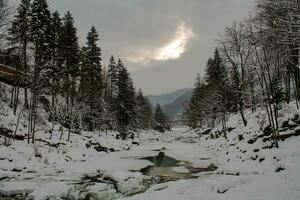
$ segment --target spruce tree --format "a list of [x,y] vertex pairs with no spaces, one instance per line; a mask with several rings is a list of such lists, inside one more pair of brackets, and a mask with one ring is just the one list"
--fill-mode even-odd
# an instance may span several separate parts
[[85,54],[85,61],[83,65],[83,75],[85,79],[86,82],[87,80],[87,85],[89,92],[93,92],[97,90],[102,90],[103,88],[102,71],[101,60],[102,62],[101,54],[101,50],[98,46],[97,43],[99,40],[99,36],[94,26],[93,26],[87,37],[87,45],[84,50]]
[[169,125],[167,116],[163,111],[160,105],[158,103],[155,108],[154,119],[155,120],[155,124],[154,129],[158,131],[163,132],[170,129],[170,126]]
[[50,41],[52,40],[51,36],[52,36],[51,32],[52,32],[50,24],[51,24],[51,15],[49,10],[48,5],[46,0],[34,0],[31,7],[31,11],[30,32],[30,36],[34,46],[35,56],[35,65],[38,67],[45,65],[48,60],[50,56],[49,52]]
[[85,58],[82,64],[81,75],[81,98],[85,103],[85,104],[89,106],[90,112],[90,116],[87,117],[86,121],[88,122],[88,126],[90,130],[94,130],[96,124],[96,119],[100,118],[103,107],[103,82],[102,77],[101,54],[101,50],[98,46],[97,43],[99,39],[99,36],[94,26],[93,26],[88,34],[86,47],[82,50]]
[[109,82],[108,96],[108,100],[112,108],[112,111],[114,111],[116,110],[116,106],[117,102],[116,101],[118,97],[118,65],[117,65],[113,56],[111,56],[110,61],[108,67],[108,74],[107,74]]
[[134,128],[136,125],[136,110],[135,91],[133,85],[133,83],[127,70],[121,60],[119,58],[118,65],[119,72],[118,75],[118,105],[117,114],[118,128],[122,138],[125,139],[127,135],[127,131]]
[[79,47],[77,34],[77,30],[74,24],[74,20],[72,14],[68,11],[65,15],[63,19],[62,35],[61,36],[60,43],[61,53],[63,65],[64,83],[63,92],[65,96],[67,107],[74,104],[75,88],[76,83],[75,80],[79,75]]
[[52,95],[52,107],[56,106],[55,105],[57,95],[59,92],[61,88],[60,87],[60,80],[62,77],[62,69],[61,71],[62,62],[61,51],[62,53],[61,43],[60,45],[63,30],[62,29],[62,20],[58,11],[54,11],[56,12],[52,13],[51,28],[53,36],[52,37],[52,41],[50,46],[51,56],[51,66],[50,75],[49,75],[51,79],[50,86],[50,92]]
[[223,63],[219,53],[218,49],[215,50],[214,58],[212,59],[210,58],[207,63],[206,76],[206,82],[210,85],[215,88],[221,89],[223,86],[226,80],[227,74],[225,66]]
[[152,109],[149,100],[145,97],[144,96],[140,88],[137,93],[136,101],[137,105],[137,123],[139,128],[143,129],[147,129],[151,128],[152,124]]
[[[217,49],[215,51],[214,57],[209,59],[207,63],[206,70],[206,83],[205,85],[199,75],[198,75],[195,86],[192,96],[191,100],[185,114],[187,115],[189,125],[194,129],[205,124],[203,123],[209,123],[205,125],[213,126],[216,120],[217,119],[221,119],[225,128],[226,124],[226,115],[230,110],[232,106],[232,96],[233,96],[230,85],[228,82],[227,71],[223,62]],[[223,130],[226,131],[226,128]]]
[[204,85],[202,80],[199,74],[198,74],[196,79],[196,83],[194,84],[194,88],[193,90],[191,99],[187,109],[185,113],[187,117],[188,121],[188,125],[193,128],[197,128],[197,126],[201,123],[203,115],[203,110],[201,106],[201,101],[205,98]]
[[[19,53],[19,57],[21,62],[21,68],[25,73],[29,73],[29,68],[27,62],[28,39],[29,35],[30,21],[30,0],[21,0],[21,1],[17,9],[17,13],[14,17],[11,27],[9,30],[11,36],[11,40],[16,46],[20,47]],[[26,107],[28,107],[28,94],[27,87],[25,87],[24,90],[24,102]],[[25,76],[25,80],[26,82],[26,78]]]
[[34,0],[31,6],[30,34],[30,38],[33,44],[34,48],[34,67],[33,82],[31,88],[32,92],[31,109],[31,113],[29,117],[29,130],[32,134],[32,142],[34,142],[34,137],[37,107],[38,99],[41,94],[43,87],[42,85],[49,81],[49,77],[44,77],[42,71],[47,69],[47,65],[51,57],[51,52],[49,47],[52,40],[52,31],[50,27],[51,21],[51,17],[47,2],[46,0]]
[[118,88],[117,89],[118,75],[118,67],[113,56],[111,56],[108,67],[108,76],[110,89],[110,94],[109,94],[111,99],[109,100],[111,100],[117,96]]

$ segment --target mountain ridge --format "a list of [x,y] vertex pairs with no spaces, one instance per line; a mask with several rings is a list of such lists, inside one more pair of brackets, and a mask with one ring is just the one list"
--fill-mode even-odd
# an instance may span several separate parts
[[192,91],[192,88],[184,88],[182,89],[176,90],[172,92],[168,93],[164,93],[159,95],[148,95],[147,97],[152,105],[155,106],[157,103],[161,105],[162,106],[164,106],[173,102],[180,97],[190,91]]
[[147,96],[149,100],[153,107],[157,104],[161,105],[162,108],[164,112],[168,115],[170,119],[177,119],[181,117],[181,115],[185,110],[186,106],[190,100],[192,96],[192,88],[182,88],[184,89],[177,90],[172,92],[159,95],[153,95]]

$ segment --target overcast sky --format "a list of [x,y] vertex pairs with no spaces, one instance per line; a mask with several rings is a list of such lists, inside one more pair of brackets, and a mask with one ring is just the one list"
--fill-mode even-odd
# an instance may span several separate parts
[[80,37],[80,42],[84,44],[86,34],[93,24],[95,25],[100,35],[101,40],[99,43],[103,51],[104,64],[107,64],[111,53],[117,58],[122,58],[130,72],[134,81],[136,88],[142,88],[145,94],[159,94],[187,87],[192,87],[197,73],[203,74],[205,70],[205,64],[207,60],[213,53],[219,33],[222,33],[225,26],[230,25],[234,19],[238,20],[247,16],[253,5],[254,0],[48,0],[51,9],[64,13],[69,9],[74,16]]

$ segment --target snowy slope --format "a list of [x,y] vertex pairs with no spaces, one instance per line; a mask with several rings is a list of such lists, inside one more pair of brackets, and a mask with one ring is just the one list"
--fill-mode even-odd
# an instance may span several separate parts
[[[245,128],[238,115],[231,115],[228,121],[228,126],[231,130],[227,140],[219,134],[221,127],[217,127],[209,131],[205,129],[195,131],[184,128],[179,128],[163,134],[152,131],[146,131],[135,133],[135,138],[125,141],[116,139],[116,132],[100,133],[83,132],[81,135],[71,134],[71,141],[67,142],[67,134],[66,129],[61,140],[61,133],[59,125],[55,125],[52,140],[47,130],[53,125],[46,120],[46,116],[42,117],[38,125],[37,140],[36,144],[28,144],[24,141],[11,141],[11,146],[0,145],[0,196],[15,198],[18,196],[23,198],[43,200],[48,199],[86,199],[90,198],[99,199],[165,199],[177,200],[196,199],[212,199],[279,200],[286,199],[293,200],[300,199],[300,137],[290,137],[279,143],[280,148],[270,148],[271,143],[267,136],[261,137],[267,124],[267,118],[263,110],[259,110],[254,113],[246,110],[246,116],[249,123]],[[197,178],[159,183],[159,178],[146,176],[137,171],[154,163],[139,158],[147,156],[154,156],[163,151],[168,156],[189,164],[197,168],[205,168],[213,165],[218,167],[217,171],[197,173]],[[280,114],[281,135],[299,132],[300,128],[299,113],[294,104],[283,108]],[[1,111],[0,120],[2,126],[14,130],[16,122],[16,117],[6,105]],[[26,114],[20,120],[19,134],[26,134]],[[174,168],[174,171],[185,172],[186,168]],[[1,145],[5,138],[0,137]]]

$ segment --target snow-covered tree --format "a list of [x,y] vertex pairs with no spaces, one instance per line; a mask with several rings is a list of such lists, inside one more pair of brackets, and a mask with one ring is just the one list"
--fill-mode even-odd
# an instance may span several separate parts
[[119,68],[118,77],[118,104],[117,113],[118,129],[120,133],[122,138],[125,139],[127,135],[128,130],[133,129],[136,125],[136,120],[137,112],[136,108],[135,91],[132,80],[126,68],[120,59],[119,58],[118,65],[118,70]]
[[65,95],[66,103],[68,107],[73,105],[76,93],[76,79],[79,75],[79,46],[78,41],[77,30],[74,24],[74,20],[72,14],[68,11],[63,18],[62,33],[60,40],[60,54],[62,60],[63,82],[63,94]]
[[167,131],[165,130],[170,130],[170,126],[169,122],[168,117],[163,111],[160,105],[158,103],[155,108],[154,117],[154,130],[156,130],[162,132]]
[[148,99],[145,97],[144,96],[141,89],[139,89],[137,93],[136,101],[137,105],[137,126],[142,129],[150,129],[153,125],[153,117],[151,105]]
[[81,98],[84,103],[89,106],[90,110],[90,115],[87,119],[89,122],[89,126],[88,124],[90,130],[94,130],[94,124],[93,120],[100,117],[101,115],[103,104],[103,89],[102,70],[101,59],[102,61],[101,54],[101,50],[97,43],[99,39],[99,36],[95,28],[96,27],[92,27],[90,32],[88,33],[86,46],[83,50],[84,57],[85,57],[82,64],[80,89],[81,93]]
[[46,0],[34,0],[31,6],[31,10],[30,31],[30,39],[33,44],[34,48],[34,66],[33,79],[31,89],[32,93],[31,104],[31,113],[29,119],[29,129],[32,135],[32,142],[34,142],[35,138],[34,136],[38,102],[39,97],[42,93],[43,88],[43,84],[44,84],[50,80],[47,76],[43,76],[47,70],[47,66],[48,62],[51,58],[50,49],[50,42],[52,41],[51,34],[52,31],[50,27],[51,23],[51,15],[49,10],[48,5]]
[[[29,71],[29,68],[27,63],[28,61],[27,55],[29,39],[30,19],[30,0],[21,0],[21,1],[17,9],[17,13],[14,17],[12,21],[10,29],[9,28],[10,38],[11,42],[13,43],[15,48],[19,46],[19,55],[21,66],[16,66],[18,67],[26,73],[30,72]],[[24,90],[24,102],[26,107],[28,107],[28,94],[27,87],[25,87]],[[18,97],[16,97],[15,104],[14,106],[16,111],[16,109],[18,100]],[[20,90],[17,88],[15,88],[15,90]],[[24,77],[26,81],[26,79],[28,77]]]

